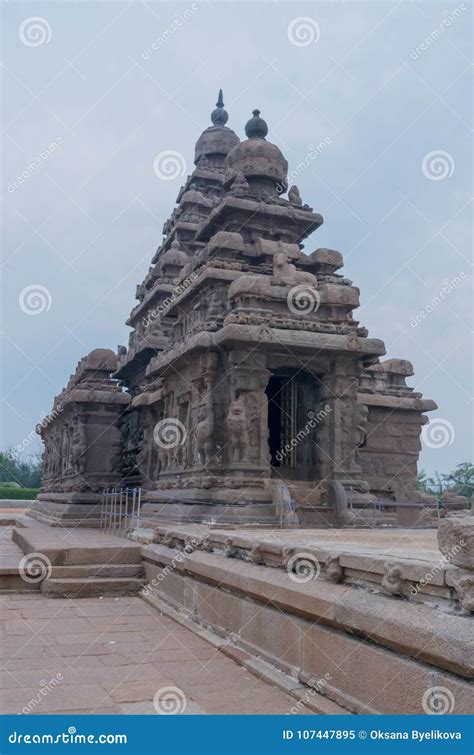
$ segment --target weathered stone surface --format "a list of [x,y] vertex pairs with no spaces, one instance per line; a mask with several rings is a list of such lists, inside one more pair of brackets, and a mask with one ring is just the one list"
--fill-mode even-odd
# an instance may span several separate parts
[[[409,361],[395,359],[379,362],[386,348],[353,318],[361,292],[351,281],[337,273],[343,263],[342,254],[329,248],[304,253],[301,245],[324,221],[303,199],[297,186],[287,186],[288,164],[280,149],[265,138],[269,128],[256,109],[246,126],[246,139],[241,141],[228,126],[221,94],[208,126],[196,142],[195,169],[178,192],[177,205],[163,227],[163,239],[136,294],[137,302],[127,322],[131,329],[128,346],[119,346],[117,353],[98,349],[80,362],[78,369],[40,430],[45,444],[45,488],[33,510],[46,521],[80,524],[80,513],[70,507],[80,503],[89,516],[102,488],[117,484],[142,485],[147,514],[173,521],[210,521],[294,526],[296,516],[303,525],[316,521],[343,527],[353,515],[312,509],[315,500],[324,500],[328,480],[342,486],[354,508],[371,505],[377,496],[386,501],[422,501],[416,492],[416,470],[424,413],[437,407],[405,384],[414,371]],[[287,513],[275,501],[272,483],[276,477],[299,499],[290,500]],[[330,510],[336,500],[329,490]],[[109,377],[113,371],[121,387]],[[395,523],[395,515],[383,523]]]
[[440,550],[451,563],[457,566],[469,569],[474,569],[474,515],[466,515],[464,516],[451,516],[443,520],[440,524],[438,531],[438,540]]
[[[362,637],[383,647],[392,649],[406,657],[412,657],[463,676],[472,677],[474,672],[474,652],[468,631],[467,618],[435,611],[430,607],[364,591],[328,581],[320,577],[300,584],[290,578],[286,571],[259,566],[212,553],[197,551],[187,557],[185,563],[174,562],[172,573],[161,582],[159,594],[164,595],[176,606],[184,609],[191,615],[242,639],[274,659],[277,647],[281,650],[280,661],[290,666],[297,665],[297,636],[292,648],[269,642],[265,628],[270,626],[279,616],[284,624],[288,614],[294,622],[298,617]],[[152,563],[170,567],[173,562],[171,549],[161,546],[145,546],[146,571]],[[249,599],[255,615],[264,607],[272,607],[273,613],[263,626],[250,621],[249,635],[245,636],[245,626],[249,618],[245,605]],[[208,582],[211,587],[203,587],[202,582]],[[278,629],[268,629],[269,636]]]

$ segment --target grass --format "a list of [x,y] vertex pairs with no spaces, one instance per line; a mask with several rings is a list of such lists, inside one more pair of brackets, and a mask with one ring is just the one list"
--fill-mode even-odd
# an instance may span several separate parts
[[5,486],[0,484],[0,500],[34,500],[41,489],[38,488],[31,488],[13,487]]

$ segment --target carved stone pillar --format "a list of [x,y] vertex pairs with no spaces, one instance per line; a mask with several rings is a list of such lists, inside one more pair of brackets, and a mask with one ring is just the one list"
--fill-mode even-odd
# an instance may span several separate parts
[[364,432],[367,420],[367,413],[359,410],[356,399],[357,395],[359,368],[357,361],[339,357],[334,359],[329,373],[321,378],[321,405],[328,407],[319,434],[319,455],[322,478],[326,480],[333,479],[340,481],[346,489],[353,488],[361,492],[366,492],[369,486],[362,479],[362,473],[357,457],[358,447],[364,438]]
[[257,468],[270,472],[268,438],[267,398],[265,392],[271,372],[266,369],[266,360],[265,355],[238,350],[234,350],[229,354],[230,380],[230,401],[227,419],[229,437],[231,465],[241,468],[243,472],[251,469],[254,474]]

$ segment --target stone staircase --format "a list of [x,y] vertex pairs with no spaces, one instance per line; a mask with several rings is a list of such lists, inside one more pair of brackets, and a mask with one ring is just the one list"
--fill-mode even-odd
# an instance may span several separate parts
[[50,576],[41,583],[41,592],[51,597],[66,597],[73,598],[106,595],[126,595],[136,593],[140,590],[144,583],[143,576],[144,572],[142,564],[96,564],[87,566],[67,566],[53,567]]
[[[38,578],[24,583],[51,597],[66,597],[75,598],[108,595],[127,595],[137,593],[144,584],[141,545],[125,539],[101,533],[96,529],[81,528],[80,530],[52,528],[33,519],[30,521],[24,516],[21,527],[14,527],[12,531],[12,540],[23,556],[25,568],[39,564]],[[21,574],[18,568],[17,576]]]

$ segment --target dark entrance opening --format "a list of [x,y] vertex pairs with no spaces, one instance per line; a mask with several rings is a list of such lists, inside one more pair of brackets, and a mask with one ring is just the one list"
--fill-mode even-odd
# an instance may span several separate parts
[[266,390],[268,401],[268,438],[271,466],[277,468],[289,479],[311,480],[315,479],[318,463],[316,441],[319,421],[316,415],[320,398],[319,381],[316,376],[302,371],[277,371],[270,377]]
[[270,378],[266,391],[268,399],[268,426],[269,434],[268,438],[271,461],[271,466],[280,467],[279,455],[281,440],[281,405],[280,401],[281,379],[274,376]]
[[269,447],[271,459],[271,465],[277,467],[283,466],[296,467],[296,456],[295,449],[291,443],[296,434],[297,384],[295,378],[290,375],[275,375],[270,378],[266,391],[268,399],[268,413]]

